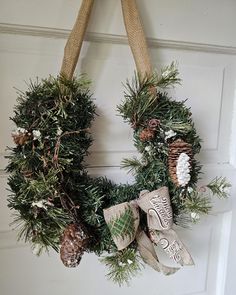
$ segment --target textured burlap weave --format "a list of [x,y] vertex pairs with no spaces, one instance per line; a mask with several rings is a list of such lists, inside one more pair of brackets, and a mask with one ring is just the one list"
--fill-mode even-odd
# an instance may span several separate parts
[[91,12],[93,6],[94,0],[83,0],[76,21],[72,30],[68,38],[64,51],[64,55],[62,64],[61,69],[61,74],[65,76],[66,78],[71,79],[73,76],[74,72],[79,56],[86,29],[88,24],[89,19]]
[[142,24],[139,14],[137,6],[135,0],[121,0],[124,22],[126,29],[130,47],[132,51],[136,66],[138,73],[142,76],[148,76],[152,75],[152,70],[151,63],[146,40]]
[[[137,70],[141,76],[149,76],[152,74],[152,70],[147,44],[138,10],[135,0],[121,0],[124,21],[130,46],[132,51],[136,66]],[[68,78],[68,79],[72,78],[79,56],[82,44],[94,1],[95,0],[83,0],[76,21],[67,41],[64,51],[64,55],[61,70],[61,74]]]

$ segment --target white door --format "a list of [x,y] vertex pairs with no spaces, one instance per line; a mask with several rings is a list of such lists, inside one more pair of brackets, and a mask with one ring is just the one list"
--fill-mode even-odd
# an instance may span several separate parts
[[[178,99],[189,98],[187,104],[191,106],[198,131],[204,141],[200,158],[204,166],[205,175],[203,181],[218,175],[226,175],[233,185],[229,201],[216,201],[212,216],[203,220],[190,230],[179,230],[179,234],[187,245],[195,260],[195,266],[183,268],[173,276],[165,277],[147,267],[140,276],[133,280],[130,287],[119,288],[105,278],[105,269],[94,255],[85,255],[80,266],[76,269],[65,269],[57,254],[53,253],[38,258],[32,254],[29,247],[23,243],[16,243],[16,235],[9,227],[12,218],[7,207],[6,175],[4,171],[5,161],[5,146],[12,145],[11,135],[12,126],[8,118],[11,116],[16,97],[14,87],[21,89],[27,88],[24,81],[36,77],[46,77],[50,74],[56,75],[60,67],[66,38],[75,18],[81,1],[75,0],[20,0],[0,0],[0,90],[1,96],[0,119],[0,186],[1,190],[0,207],[0,295],[49,295],[82,294],[86,295],[111,294],[190,295],[236,295],[235,273],[236,261],[235,253],[236,245],[236,211],[234,199],[236,191],[236,136],[234,131],[236,124],[235,106],[236,80],[236,2],[231,0],[222,1],[202,0],[197,1],[191,0],[138,0],[138,4],[149,41],[153,65],[157,68],[174,60],[178,61],[183,84],[172,93]],[[105,174],[117,182],[127,182],[127,174],[119,168],[120,161],[134,152],[131,129],[116,115],[116,106],[122,98],[123,89],[121,83],[133,75],[134,63],[125,36],[119,0],[97,0],[94,9],[87,39],[84,45],[77,72],[86,72],[93,81],[93,89],[100,116],[94,125],[94,134],[95,140],[89,160],[92,174],[97,175]]]

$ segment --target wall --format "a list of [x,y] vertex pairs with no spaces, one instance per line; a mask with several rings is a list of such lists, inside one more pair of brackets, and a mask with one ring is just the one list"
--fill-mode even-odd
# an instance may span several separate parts
[[[233,255],[236,244],[235,232],[231,231],[235,223],[235,204],[234,199],[235,185],[232,189],[232,198],[227,202],[215,201],[214,214],[190,230],[177,230],[193,255],[196,266],[182,269],[173,277],[164,277],[146,267],[143,275],[133,280],[131,287],[118,288],[104,278],[105,270],[94,255],[86,255],[78,269],[68,270],[63,267],[56,254],[45,255],[39,259],[32,254],[29,248],[22,243],[16,243],[15,233],[10,230],[9,223],[13,220],[7,207],[6,175],[3,169],[6,165],[5,154],[5,145],[12,145],[11,132],[13,127],[9,121],[16,98],[14,86],[19,89],[26,89],[25,82],[34,77],[45,77],[51,74],[56,75],[59,70],[66,38],[75,18],[81,1],[69,0],[34,1],[24,0],[18,2],[11,0],[0,0],[0,87],[1,91],[0,126],[0,180],[1,184],[0,213],[0,278],[1,294],[6,295],[17,294],[21,295],[56,294],[96,294],[98,290],[104,294],[143,294],[148,289],[151,294],[180,295],[189,294],[233,295],[236,291],[233,275],[234,265]],[[184,83],[171,93],[177,100],[188,98],[187,104],[191,106],[198,132],[204,141],[200,159],[204,165],[205,176],[202,183],[217,175],[226,175],[234,184],[235,176],[235,135],[232,131],[235,124],[234,112],[235,104],[236,50],[236,39],[233,34],[236,23],[234,16],[236,1],[188,0],[170,1],[138,0],[138,4],[148,38],[153,65],[158,69],[176,59]],[[86,72],[93,81],[92,87],[99,114],[93,128],[94,142],[88,162],[93,175],[106,175],[118,182],[125,182],[132,179],[119,166],[122,158],[136,153],[132,143],[132,133],[128,125],[124,124],[116,111],[116,105],[121,101],[123,93],[122,81],[132,77],[134,70],[134,63],[128,46],[122,21],[120,3],[114,0],[96,0],[91,22],[76,73]]]

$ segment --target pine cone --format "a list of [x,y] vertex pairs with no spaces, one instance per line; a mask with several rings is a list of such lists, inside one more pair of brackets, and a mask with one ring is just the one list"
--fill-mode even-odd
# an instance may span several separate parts
[[74,267],[78,266],[82,257],[82,256],[88,245],[89,237],[87,231],[84,226],[76,224],[71,224],[66,227],[66,228],[61,238],[61,240],[60,257],[63,263],[66,267]]
[[192,153],[192,148],[191,144],[189,144],[180,139],[178,139],[169,145],[168,162],[168,168],[170,176],[173,182],[176,186],[186,186],[190,179],[191,165],[191,164],[193,156]]
[[17,134],[12,134],[13,139],[15,143],[15,144],[19,145],[23,145],[29,140],[30,136],[26,133],[21,133]]
[[149,141],[154,138],[155,132],[156,131],[146,128],[142,130],[139,135],[140,140],[144,142],[145,141]]
[[149,129],[154,130],[158,129],[157,128],[160,124],[160,120],[155,118],[152,118],[154,119],[150,119],[148,122],[148,125]]

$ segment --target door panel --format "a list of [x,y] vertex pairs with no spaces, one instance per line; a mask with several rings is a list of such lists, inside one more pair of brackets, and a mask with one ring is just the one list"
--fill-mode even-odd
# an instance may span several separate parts
[[[4,24],[0,24],[0,88],[1,94],[0,123],[0,186],[1,190],[0,209],[0,294],[7,295],[16,294],[20,295],[83,294],[90,295],[99,293],[108,294],[143,294],[147,290],[152,295],[234,295],[236,291],[234,275],[236,238],[234,229],[236,225],[235,208],[235,161],[236,141],[234,129],[236,123],[235,106],[236,50],[234,41],[226,36],[223,38],[211,36],[212,28],[208,28],[195,36],[190,36],[189,31],[196,21],[197,17],[205,22],[205,16],[201,15],[201,5],[189,1],[190,8],[197,6],[195,19],[190,22],[190,27],[182,27],[182,35],[176,33],[177,40],[167,40],[180,25],[172,32],[165,22],[166,33],[161,28],[161,40],[156,40],[161,25],[157,20],[151,21],[146,13],[150,11],[150,18],[154,19],[156,14],[151,12],[148,4],[153,5],[158,2],[161,6],[158,15],[172,5],[172,1],[137,1],[141,5],[145,28],[150,28],[150,50],[154,67],[158,69],[174,60],[178,62],[183,84],[170,92],[177,100],[188,99],[187,105],[191,107],[198,132],[204,141],[199,158],[204,165],[205,177],[201,180],[202,184],[217,175],[226,176],[232,183],[231,197],[228,201],[214,200],[214,209],[211,216],[203,219],[200,223],[187,230],[176,228],[178,233],[191,252],[195,261],[195,267],[185,267],[173,276],[165,277],[146,267],[142,274],[133,280],[131,286],[119,288],[106,280],[104,267],[95,255],[85,255],[78,269],[65,269],[56,253],[37,258],[26,244],[16,242],[16,233],[8,226],[12,219],[11,214],[7,207],[7,176],[4,170],[6,163],[5,157],[5,146],[12,146],[11,131],[13,127],[9,121],[16,98],[14,86],[19,89],[26,89],[25,81],[35,77],[46,77],[50,74],[56,75],[59,71],[68,30],[72,24],[72,10],[77,9],[78,3],[74,1],[50,1],[44,24],[41,18],[33,17],[38,1],[23,0],[18,11],[27,6],[31,15],[27,14],[24,22],[11,9],[16,1],[5,1],[4,6],[5,16],[1,13]],[[95,26],[99,16],[94,16],[81,56],[76,72],[86,72],[93,82],[92,88],[99,115],[96,119],[93,127],[94,143],[87,161],[92,175],[105,175],[117,182],[123,183],[132,181],[132,176],[119,168],[121,159],[136,154],[132,140],[132,132],[129,126],[123,123],[121,117],[117,115],[116,106],[122,100],[124,88],[121,83],[134,74],[134,63],[125,37],[118,35],[124,33],[120,23],[119,5],[103,0],[108,11],[115,5],[114,18],[106,15],[99,26]],[[64,9],[64,13],[71,14],[71,19],[61,19],[59,10],[56,20],[54,8],[55,4]],[[210,14],[212,18],[217,11],[226,14],[228,10],[218,3]],[[177,19],[180,15],[180,8],[170,14]],[[180,1],[179,6],[188,11],[185,5],[187,1]],[[230,21],[228,18],[222,29],[225,33]],[[167,263],[171,264],[161,252],[161,259]],[[102,13],[100,6],[96,4],[98,15]],[[41,8],[43,12],[47,4],[42,1]],[[212,1],[204,1],[209,8]],[[111,21],[111,27],[105,27]]]

